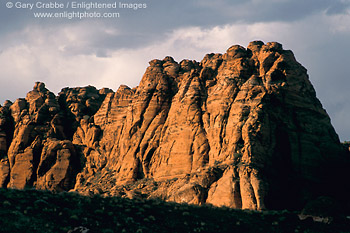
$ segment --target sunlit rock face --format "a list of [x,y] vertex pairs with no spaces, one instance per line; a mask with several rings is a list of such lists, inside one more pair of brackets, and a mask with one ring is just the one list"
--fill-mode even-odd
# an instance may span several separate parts
[[84,194],[120,195],[130,197],[160,198],[171,201],[249,209],[280,208],[297,208],[317,195],[333,195],[335,190],[346,178],[342,169],[348,161],[348,155],[342,147],[326,112],[322,107],[310,82],[305,68],[297,62],[292,52],[283,49],[281,44],[274,42],[265,44],[260,41],[254,41],[246,48],[236,45],[229,48],[225,54],[207,54],[201,62],[184,60],[179,63],[170,57],[160,60],[152,60],[138,87],[132,89],[123,85],[115,92],[109,89],[98,90],[92,86],[81,88],[65,88],[56,96],[45,88],[44,83],[37,83],[25,99],[20,99],[1,108],[0,151],[2,156],[0,166],[0,186],[15,188],[33,187],[58,191],[73,189]]

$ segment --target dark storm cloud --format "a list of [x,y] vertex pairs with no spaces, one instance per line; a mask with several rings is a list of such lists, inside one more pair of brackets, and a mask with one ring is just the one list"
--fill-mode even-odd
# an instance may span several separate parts
[[[119,9],[121,16],[119,19],[90,19],[92,25],[99,24],[101,28],[112,27],[119,31],[118,35],[101,32],[91,37],[81,52],[87,54],[94,53],[100,56],[108,56],[109,50],[113,50],[121,48],[130,48],[141,47],[151,43],[157,40],[161,41],[163,34],[171,31],[177,28],[193,26],[208,27],[225,24],[230,24],[238,22],[244,22],[253,23],[257,22],[288,21],[300,20],[316,12],[325,11],[332,13],[339,12],[347,7],[350,4],[340,0],[336,1],[328,0],[313,0],[299,1],[291,0],[287,1],[265,0],[266,1],[256,0],[246,1],[240,0],[236,1],[226,0],[213,1],[205,0],[179,0],[175,1],[171,0],[152,0],[147,2],[147,9],[131,10]],[[35,10],[15,9],[6,9],[4,1],[0,9],[0,37],[12,32],[31,27],[31,25],[38,25],[42,28],[49,28],[79,23],[79,20],[56,19],[38,19],[31,16]],[[36,3],[38,0],[27,0],[22,3]],[[0,50],[4,47],[6,43],[1,43]],[[75,48],[71,48],[71,52],[78,52]],[[58,3],[65,3],[70,1],[62,0]],[[104,0],[103,2],[115,2],[112,0]]]
[[[350,105],[347,94],[350,83],[348,65],[350,50],[348,43],[350,39],[350,0],[190,0],[138,0],[147,4],[147,9],[131,10],[119,10],[121,17],[117,19],[87,19],[79,20],[57,19],[37,19],[32,16],[33,11],[21,9],[7,9],[5,5],[8,0],[0,3],[0,60],[6,63],[6,74],[0,70],[0,102],[8,98],[12,100],[24,96],[37,80],[47,81],[48,89],[55,90],[71,84],[71,80],[77,80],[74,85],[85,85],[96,80],[107,81],[102,76],[114,79],[107,84],[129,81],[127,76],[133,67],[142,70],[132,83],[138,82],[151,54],[155,57],[175,54],[180,57],[192,59],[199,54],[224,51],[210,51],[222,46],[220,39],[225,38],[225,43],[240,43],[245,47],[248,39],[279,40],[286,49],[292,49],[298,59],[309,71],[310,78],[321,101],[332,119],[332,123],[343,140],[350,140],[350,125],[344,119],[350,119]],[[12,2],[34,3],[39,0],[16,0]],[[135,59],[139,59],[137,64],[126,64],[130,61],[135,62]],[[214,33],[223,33],[223,36],[215,37]],[[59,72],[62,77],[53,74],[53,70]],[[72,0],[57,0],[55,1],[65,3]],[[239,34],[245,35],[247,39],[240,39]],[[115,2],[112,0],[102,0],[101,2]],[[181,33],[190,33],[187,37]],[[96,75],[88,79],[87,75]],[[176,52],[183,50],[187,53]],[[229,29],[236,26],[236,30]],[[115,67],[121,63],[120,68]],[[61,69],[55,68],[62,65]],[[71,76],[68,72],[74,72]]]
[[[100,34],[101,39],[113,48],[119,47],[140,45],[140,41],[147,43],[154,40],[160,34],[180,27],[189,26],[203,26],[205,27],[238,22],[247,22],[252,23],[256,22],[287,21],[300,20],[316,12],[323,11],[334,13],[343,11],[350,4],[341,0],[335,1],[330,0],[280,1],[271,0],[264,1],[256,0],[246,1],[238,0],[240,1],[222,0],[218,1],[200,0],[152,0],[147,2],[147,9],[133,10],[128,10],[118,9],[121,14],[121,18],[117,20],[110,19],[98,20],[103,27],[108,26],[116,27],[124,33],[117,40],[112,38],[107,35]],[[13,30],[19,30],[32,24],[47,27],[59,24],[61,25],[75,23],[78,20],[56,19],[37,19],[31,16],[35,10],[15,9],[6,9],[4,1],[0,9],[0,35]],[[28,3],[36,3],[38,0],[27,0],[21,2]],[[102,2],[115,2],[112,0],[105,0]],[[70,2],[60,0],[60,3]],[[92,45],[96,46],[96,42]]]
[[[203,8],[205,8],[209,11],[203,11],[207,16],[205,20],[209,21],[213,20],[218,21],[224,21],[228,19],[233,21],[256,22],[285,21],[292,21],[301,20],[315,13],[324,11],[341,13],[346,7],[349,7],[349,3],[342,0],[307,0],[303,1],[289,0],[267,0],[233,1],[227,0],[215,1],[205,0],[203,1],[197,1],[197,4]],[[215,8],[215,12],[211,10]]]
[[350,1],[336,1],[328,7],[326,11],[326,13],[331,15],[336,14],[347,14],[349,13],[349,9]]

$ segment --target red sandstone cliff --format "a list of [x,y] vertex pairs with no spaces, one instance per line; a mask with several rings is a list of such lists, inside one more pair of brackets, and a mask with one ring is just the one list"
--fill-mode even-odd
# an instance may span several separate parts
[[317,98],[304,67],[297,62],[292,52],[284,49],[280,43],[250,42],[247,49],[240,46],[233,46],[224,54],[207,54],[201,62],[185,60],[178,63],[170,57],[151,61],[138,87],[131,89],[123,85],[115,92],[108,89],[97,90],[93,87],[63,89],[57,97],[45,88],[44,83],[37,83],[25,99],[19,99],[12,103],[6,103],[0,110],[0,186],[11,188],[33,187],[58,191],[72,189],[85,194],[98,193],[106,195],[124,195],[130,197],[159,197],[166,200],[199,204],[210,203],[214,205],[253,209],[274,208],[293,208],[318,195],[333,195],[334,188],[347,180],[340,171],[348,159],[330,122],[329,117]]

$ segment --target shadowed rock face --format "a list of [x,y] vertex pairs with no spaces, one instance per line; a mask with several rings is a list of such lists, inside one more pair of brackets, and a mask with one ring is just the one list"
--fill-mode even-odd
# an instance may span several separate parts
[[348,156],[342,147],[326,112],[322,107],[310,82],[305,68],[296,61],[292,52],[283,49],[281,44],[274,42],[265,44],[259,41],[250,43],[247,49],[240,46],[231,46],[225,54],[207,54],[201,62],[185,60],[178,63],[168,56],[163,60],[152,60],[138,87],[131,89],[123,85],[115,92],[108,89],[97,90],[93,87],[77,88],[64,88],[57,98],[46,89],[44,83],[37,83],[27,97],[1,108],[0,152],[2,156],[0,167],[0,185],[18,188],[33,186],[41,189],[66,190],[73,189],[84,194],[97,193],[109,195],[156,197],[171,201],[254,209],[275,208],[297,208],[308,200],[319,195],[334,195],[338,186],[347,179],[339,166],[347,164]]

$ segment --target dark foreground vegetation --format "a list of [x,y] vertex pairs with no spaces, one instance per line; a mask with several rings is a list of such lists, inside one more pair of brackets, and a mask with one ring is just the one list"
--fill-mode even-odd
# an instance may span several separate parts
[[197,206],[184,204],[168,203],[157,200],[133,200],[116,197],[110,198],[104,198],[100,196],[87,197],[72,193],[62,193],[54,194],[49,192],[32,190],[18,190],[0,189],[0,232],[33,232],[38,233],[45,232],[86,232],[90,233],[99,232],[103,233],[122,232],[142,233],[147,232],[224,232],[323,232],[350,232],[350,221],[344,216],[338,216],[330,224],[315,222],[310,218],[301,221],[296,212],[280,211],[265,211],[261,212],[244,210],[237,210],[226,208],[218,208],[210,206]]

